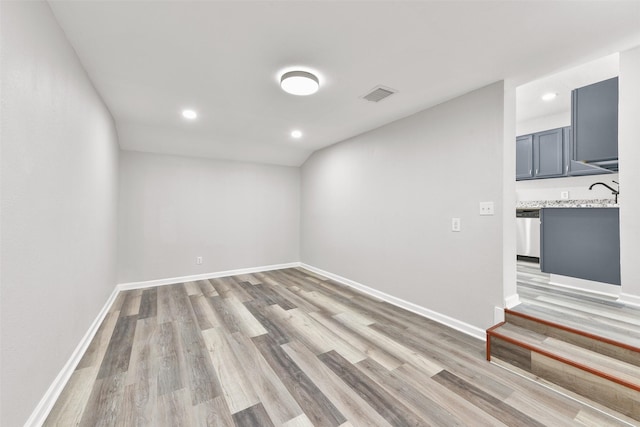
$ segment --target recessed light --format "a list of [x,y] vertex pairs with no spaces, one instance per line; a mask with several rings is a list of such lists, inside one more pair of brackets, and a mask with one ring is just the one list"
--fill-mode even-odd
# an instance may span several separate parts
[[304,71],[291,71],[282,75],[280,83],[282,89],[286,92],[295,95],[304,96],[313,94],[319,90],[319,81],[317,77],[311,73]]
[[186,109],[182,111],[182,116],[187,119],[189,120],[193,120],[197,118],[197,112],[193,110],[189,109]]
[[556,98],[557,97],[557,93],[547,93],[542,96],[542,100],[546,101],[550,101]]
[[297,139],[302,137],[302,132],[299,130],[293,130],[291,133],[291,135],[292,137]]

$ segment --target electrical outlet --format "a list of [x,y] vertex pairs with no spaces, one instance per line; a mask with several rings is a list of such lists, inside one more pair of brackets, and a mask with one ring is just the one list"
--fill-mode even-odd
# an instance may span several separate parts
[[196,259],[196,263],[197,265],[201,265],[203,262],[203,258],[200,256],[199,255]]
[[494,215],[494,202],[490,201],[486,202],[480,202],[480,207],[479,214],[482,215]]
[[451,226],[451,230],[454,232],[460,232],[461,230],[461,222],[460,218],[452,218]]
[[569,191],[561,191],[560,195],[562,200],[568,200],[569,198]]

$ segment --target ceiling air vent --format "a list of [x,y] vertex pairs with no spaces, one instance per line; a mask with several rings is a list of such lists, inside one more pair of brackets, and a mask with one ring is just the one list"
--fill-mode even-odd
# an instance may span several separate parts
[[370,92],[362,97],[364,99],[371,102],[379,102],[383,100],[397,92],[396,90],[392,89],[386,87],[378,86]]

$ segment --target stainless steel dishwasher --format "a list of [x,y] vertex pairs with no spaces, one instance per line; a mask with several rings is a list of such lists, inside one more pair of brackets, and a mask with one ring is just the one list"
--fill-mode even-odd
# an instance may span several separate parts
[[[539,261],[540,255],[540,228],[539,209],[516,209],[517,241],[517,256],[520,258],[529,259],[533,261]],[[538,258],[536,260],[530,258]]]

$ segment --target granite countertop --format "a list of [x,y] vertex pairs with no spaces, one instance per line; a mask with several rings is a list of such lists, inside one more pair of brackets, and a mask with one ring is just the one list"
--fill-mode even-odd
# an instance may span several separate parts
[[521,201],[517,202],[516,209],[528,209],[551,208],[600,208],[604,207],[609,208],[616,208],[620,206],[612,199],[595,199],[591,200],[550,200],[528,201]]

